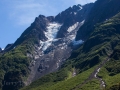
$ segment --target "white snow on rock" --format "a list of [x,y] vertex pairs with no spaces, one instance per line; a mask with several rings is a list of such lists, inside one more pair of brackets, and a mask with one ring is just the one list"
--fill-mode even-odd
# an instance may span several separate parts
[[44,51],[51,45],[51,41],[48,41],[44,42],[42,50]]
[[48,39],[48,40],[52,40],[51,41],[56,38],[57,33],[59,30],[61,26],[60,24],[56,23],[50,23],[47,28],[47,32],[46,30],[45,35]]
[[75,29],[76,31],[78,27],[83,25],[85,21],[84,19],[83,21],[79,23],[80,22],[77,22],[72,26],[69,27],[67,31],[70,33],[74,31],[75,31],[75,34],[70,35],[66,38],[69,38],[72,42],[74,46],[79,45],[85,43],[83,42],[85,41],[81,40],[76,41],[75,39],[77,30],[76,32]]
[[39,58],[39,56],[37,55],[33,58],[35,58],[35,60]]
[[55,23],[49,23],[49,26],[48,24],[46,32],[44,32],[46,37],[47,37],[48,40],[43,42],[43,41],[40,40],[40,42],[41,46],[39,47],[39,51],[42,47],[43,52],[44,51],[52,44],[52,42],[57,40],[56,38],[55,40],[57,33],[62,25],[54,22]]
[[[40,39],[40,46],[38,48],[40,51],[41,49],[43,53],[49,46],[51,46],[52,43],[57,41],[61,38],[57,38],[56,40],[56,36],[62,25],[58,23],[54,23],[56,22],[52,23],[49,23],[45,32],[44,33],[47,38],[47,40],[45,41],[41,41]],[[78,45],[83,43],[85,41],[80,40],[76,41],[75,40],[76,33],[78,29],[78,27],[83,25],[85,20],[83,20],[83,21],[79,23],[80,22],[77,22],[73,25],[69,27],[67,31],[68,31],[68,35],[65,40],[66,41],[67,40],[66,44],[70,42],[74,43],[72,44],[74,45]],[[61,49],[65,49],[66,47],[65,48],[63,44],[62,46],[63,46]]]
[[78,13],[74,12],[74,16],[75,15]]
[[85,21],[84,19],[81,23],[83,25]]
[[64,47],[61,47],[61,49],[64,49]]
[[100,71],[100,67],[97,71],[98,73]]
[[84,8],[80,6],[80,10],[82,10]]
[[101,68],[98,68],[96,73],[95,73],[94,77],[97,78],[97,74],[98,74]]
[[53,42],[55,42],[59,40],[60,39],[54,39]]
[[83,8],[80,4],[79,9],[80,7],[79,11],[83,9]]
[[80,22],[77,22],[73,25],[69,27],[67,31],[70,33],[71,32],[76,29],[79,25],[79,24],[83,25],[85,21],[84,19],[83,21],[79,23]]
[[80,22],[76,22],[73,26],[69,27],[67,31],[70,32],[74,30],[78,27],[79,23]]
[[77,41],[73,40],[73,42],[72,42],[74,46],[79,45],[84,43],[84,41],[83,40],[79,40]]
[[68,38],[73,41],[75,39],[75,35],[69,35]]

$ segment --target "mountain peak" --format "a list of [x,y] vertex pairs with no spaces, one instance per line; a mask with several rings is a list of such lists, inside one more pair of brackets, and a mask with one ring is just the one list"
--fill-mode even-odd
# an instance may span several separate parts
[[82,9],[82,5],[78,4],[79,5],[75,5],[72,7],[70,7],[74,10],[81,10]]

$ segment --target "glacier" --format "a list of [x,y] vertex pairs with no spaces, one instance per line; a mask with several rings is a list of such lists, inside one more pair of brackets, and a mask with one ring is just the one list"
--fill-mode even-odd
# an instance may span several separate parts
[[54,22],[53,23],[49,23],[47,27],[47,29],[44,33],[47,38],[47,40],[43,42],[43,41],[40,40],[40,42],[41,46],[40,45],[39,49],[43,48],[42,49],[44,52],[52,43],[52,42],[56,41],[56,36],[58,32],[60,29],[60,28],[62,25],[58,23]]

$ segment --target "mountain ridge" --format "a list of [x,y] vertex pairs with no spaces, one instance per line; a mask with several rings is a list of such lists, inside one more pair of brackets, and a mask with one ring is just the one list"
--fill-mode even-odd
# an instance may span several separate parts
[[[75,5],[72,7],[67,9],[61,13],[61,15],[63,18],[66,13],[67,15],[66,18],[69,14],[71,15],[67,18],[68,19],[64,18],[63,19],[64,23],[59,23],[59,18],[58,21],[55,17],[51,16],[47,17],[43,15],[39,15],[39,16],[35,18],[35,20],[31,25],[31,26],[27,28],[15,42],[15,43],[10,46],[6,49],[4,51],[0,58],[1,64],[0,66],[2,67],[1,70],[2,77],[1,78],[2,82],[16,82],[21,81],[21,84],[17,85],[18,86],[8,85],[4,85],[4,83],[2,83],[1,84],[3,90],[12,89],[10,90],[18,89],[23,86],[20,85],[27,85],[34,81],[35,80],[47,74],[55,71],[58,70],[65,61],[70,55],[73,49],[76,48],[84,42],[81,40],[78,41],[74,40],[76,35],[76,31],[83,25],[84,21],[85,18],[81,17],[82,18],[76,17],[77,13],[77,12],[81,12],[77,14],[79,14],[87,16],[87,15],[90,10],[92,6],[92,4],[89,4],[85,6],[82,7],[81,5]],[[61,30],[65,30],[63,31],[62,32],[63,36],[58,38],[57,36],[59,35]],[[54,33],[52,34],[51,30],[54,30]],[[87,12],[86,10],[87,8],[88,7],[89,7]],[[55,55],[54,57],[50,57],[53,55]],[[49,60],[45,59],[47,58],[51,59]],[[85,10],[86,12],[87,13],[83,13]],[[56,36],[54,36],[55,34],[56,32]],[[67,22],[69,21],[70,23]],[[72,11],[72,15],[71,13]],[[63,12],[63,16],[62,14]]]
[[[119,12],[120,8],[119,4],[120,0],[98,0],[94,3],[92,3],[81,6],[82,5],[75,5],[58,14],[57,16],[49,16],[47,17],[43,15],[39,15],[31,25],[32,26],[28,27],[16,41],[15,43],[11,45],[6,49],[5,48],[4,53],[0,53],[0,77],[1,75],[0,84],[1,90],[18,90],[22,88],[21,90],[57,90],[92,90],[96,89],[115,90],[119,89],[119,72],[120,74],[119,67],[119,63],[120,63],[119,59],[120,55],[119,53],[120,43],[119,45],[120,36],[119,38],[120,32],[119,30],[120,26],[120,14]],[[15,85],[12,85],[11,82],[20,82]],[[9,86],[4,82],[9,82],[10,84]],[[23,86],[28,85],[27,88]],[[111,12],[111,7],[113,7]],[[102,84],[102,87],[99,86]],[[83,83],[87,81],[87,83]]]

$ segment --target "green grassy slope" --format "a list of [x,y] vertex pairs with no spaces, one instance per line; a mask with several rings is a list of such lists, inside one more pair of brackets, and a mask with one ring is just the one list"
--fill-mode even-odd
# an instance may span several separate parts
[[104,78],[102,79],[105,80],[106,84],[106,89],[109,90],[120,90],[120,44],[118,44],[115,48],[115,49],[112,55],[111,54],[111,58],[109,62],[100,70],[99,77],[100,77]]
[[[81,73],[74,77],[68,78],[70,79],[66,78],[70,75],[65,76],[67,77],[63,79],[65,80],[56,81],[52,80],[47,81],[41,83],[41,80],[44,79],[45,79],[45,78],[46,76],[42,78],[37,81],[34,82],[29,86],[22,89],[20,90],[29,90],[27,89],[32,90],[69,90],[74,89],[74,87],[78,86],[78,85],[83,83],[83,81],[87,79],[91,73],[91,71],[92,73],[95,67],[94,67],[90,69],[82,73]],[[47,75],[48,77],[46,79],[48,80],[48,78],[51,78],[56,77],[54,76],[58,73],[52,73],[54,74],[52,77],[51,74]],[[60,74],[62,71],[59,71]],[[65,74],[61,74],[61,76],[63,75]],[[58,78],[57,76],[56,78]]]
[[[23,86],[24,85],[23,82],[26,78],[29,73],[29,71],[28,67],[31,61],[31,59],[27,57],[27,53],[28,53],[32,54],[34,50],[34,48],[33,48],[35,44],[38,44],[38,33],[41,33],[37,31],[40,31],[36,29],[36,30],[33,28],[37,28],[33,25],[35,24],[34,22],[31,26],[31,27],[28,28],[14,44],[14,45],[18,45],[16,47],[3,54],[0,55],[0,90],[1,88],[4,90],[15,90]],[[12,85],[12,81],[14,83],[18,83],[18,85]],[[7,83],[10,83],[10,85],[6,85],[6,84]],[[37,32],[37,36],[36,34]],[[4,82],[6,82],[5,84]],[[3,85],[3,88],[2,87]]]

